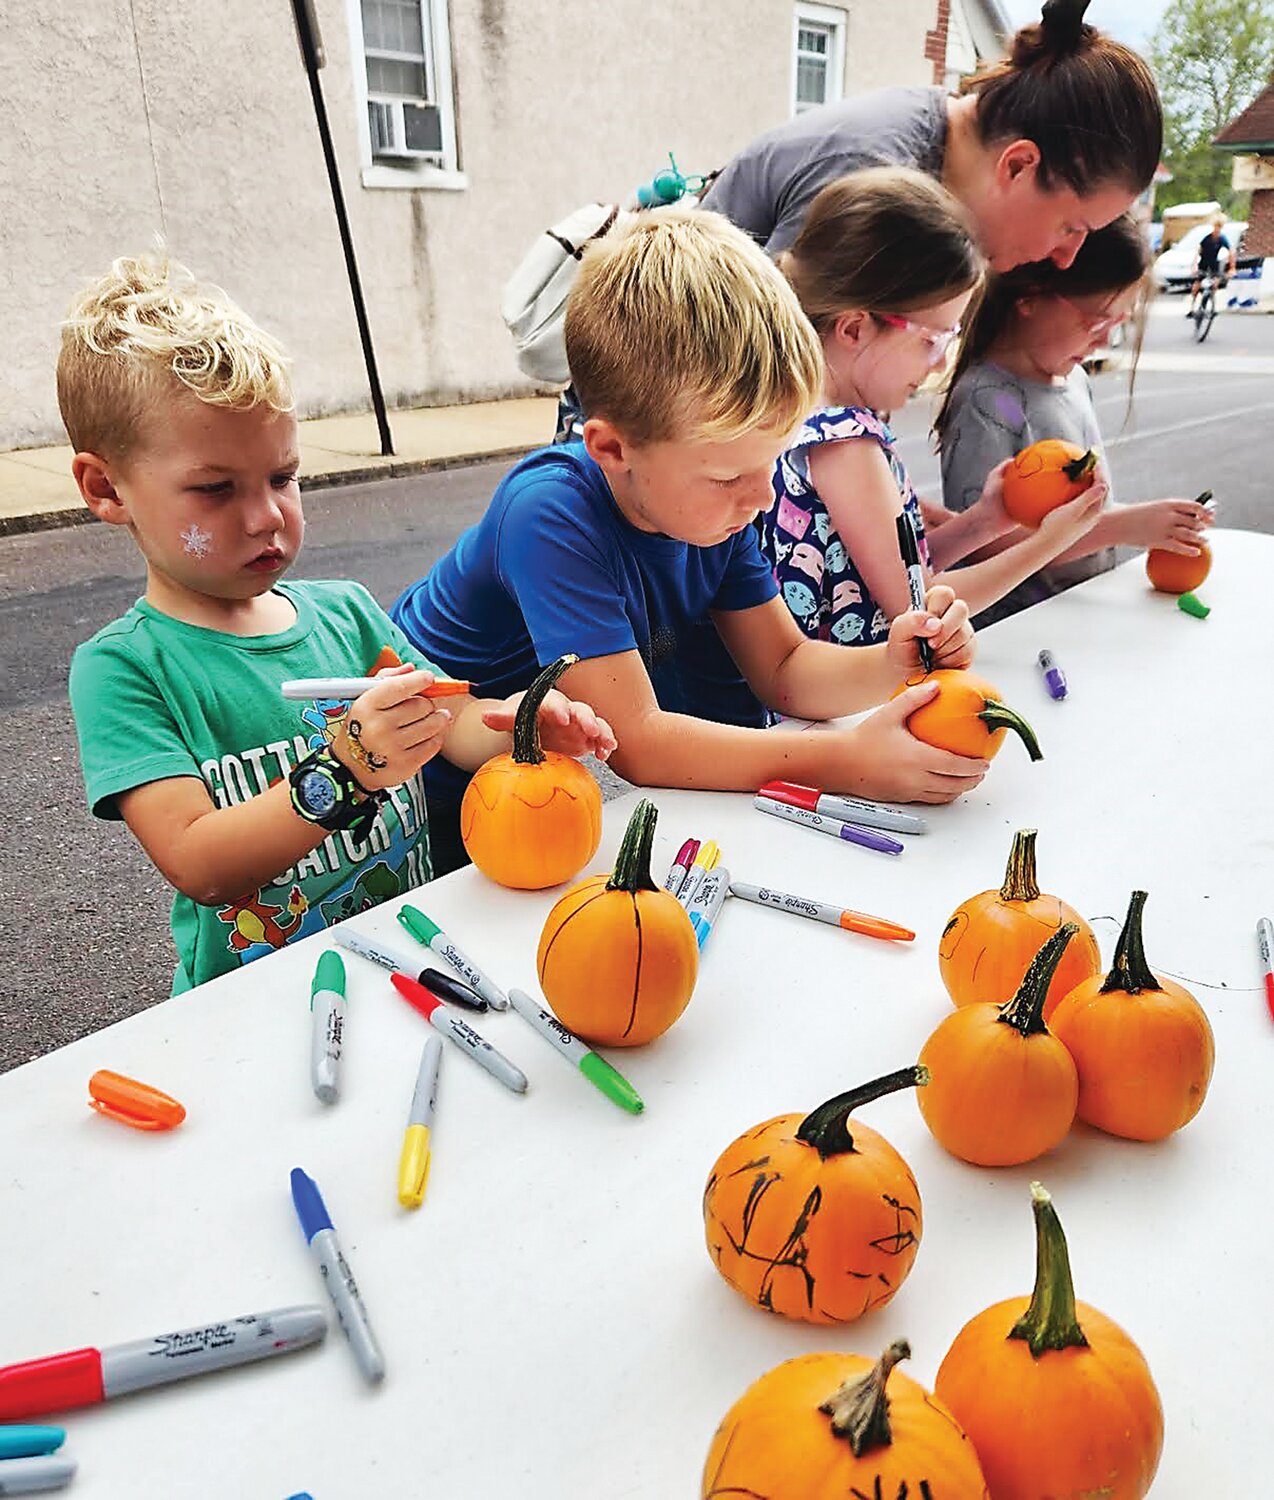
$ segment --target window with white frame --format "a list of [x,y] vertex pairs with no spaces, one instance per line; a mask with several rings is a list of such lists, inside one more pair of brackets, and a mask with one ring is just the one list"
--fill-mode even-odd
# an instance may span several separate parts
[[457,170],[446,0],[348,0],[355,55],[363,58],[362,76],[356,79],[366,113],[366,128],[359,130],[364,152],[364,184],[368,186],[464,186]]
[[794,15],[794,44],[792,86],[792,113],[796,114],[841,99],[843,90],[846,12],[839,7],[817,4],[797,4]]

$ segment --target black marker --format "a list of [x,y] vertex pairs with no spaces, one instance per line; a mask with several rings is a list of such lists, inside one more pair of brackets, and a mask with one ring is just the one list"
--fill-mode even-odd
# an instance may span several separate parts
[[[896,523],[900,552],[907,574],[912,609],[918,611],[925,610],[922,568],[920,564],[915,531],[910,517],[904,509],[896,518]],[[934,665],[932,649],[927,640],[916,638],[922,666],[926,673],[932,672]]]

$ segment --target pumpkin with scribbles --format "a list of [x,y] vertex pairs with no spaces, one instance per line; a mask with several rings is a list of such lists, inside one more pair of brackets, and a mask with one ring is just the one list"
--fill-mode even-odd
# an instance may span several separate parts
[[913,1175],[905,1160],[883,1136],[849,1117],[851,1111],[880,1097],[928,1081],[924,1068],[908,1067],[831,1099],[803,1119],[799,1113],[779,1116],[743,1134],[721,1154],[710,1174],[703,1200],[706,1240],[710,1255],[724,1279],[751,1302],[783,1316],[816,1324],[848,1323],[889,1302],[911,1269],[922,1234],[922,1201]]

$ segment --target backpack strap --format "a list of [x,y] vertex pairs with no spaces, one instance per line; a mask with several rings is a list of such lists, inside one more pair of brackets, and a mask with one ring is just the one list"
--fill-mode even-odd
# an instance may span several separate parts
[[606,235],[615,222],[619,211],[618,205],[612,205],[609,213],[601,225],[577,247],[550,228],[545,231],[569,255],[578,261],[582,259],[583,254],[588,245]]

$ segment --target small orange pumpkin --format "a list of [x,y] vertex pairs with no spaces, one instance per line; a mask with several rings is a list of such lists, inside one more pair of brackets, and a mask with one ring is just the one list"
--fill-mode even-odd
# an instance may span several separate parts
[[906,722],[910,732],[925,743],[969,757],[990,759],[998,752],[1008,729],[1012,728],[1022,740],[1032,761],[1042,760],[1042,753],[1035,735],[1029,724],[1000,700],[1000,690],[968,670],[938,668],[932,672],[912,674],[891,696],[896,698],[908,687],[931,681],[938,683],[939,692],[933,699],[910,714]]
[[557,752],[544,752],[540,740],[537,717],[547,692],[579,657],[567,654],[542,670],[525,694],[516,712],[512,751],[489,759],[472,777],[461,803],[461,837],[470,859],[489,879],[509,888],[539,890],[573,878],[595,855],[601,838],[602,800],[598,782],[577,759]]
[[936,1374],[935,1391],[973,1441],[994,1500],[1087,1500],[1139,1500],[1148,1493],[1161,1457],[1164,1417],[1155,1384],[1140,1350],[1121,1328],[1096,1309],[1075,1300],[1066,1241],[1049,1194],[1037,1183],[1031,1184],[1037,1239],[1036,1277],[1033,1295],[999,1302],[969,1321],[957,1336]]
[[1032,444],[1017,454],[1003,474],[1003,505],[1008,515],[1020,525],[1034,529],[1050,511],[1080,496],[1093,483],[1097,457],[1095,452],[1058,439],[1045,439]]
[[1212,553],[1206,541],[1200,541],[1200,551],[1193,556],[1156,548],[1149,549],[1146,556],[1146,570],[1149,581],[1157,591],[1178,595],[1197,589],[1208,577],[1212,563]]
[[852,1110],[877,1098],[928,1081],[924,1070],[913,1066],[889,1074],[828,1101],[806,1117],[794,1113],[769,1120],[736,1139],[716,1160],[705,1190],[703,1206],[707,1247],[722,1277],[744,1296],[766,1310],[811,1323],[849,1322],[889,1302],[911,1269],[922,1234],[922,1205],[913,1174],[904,1159],[883,1136],[857,1122],[851,1135],[847,1120]]
[[1079,1087],[1075,1062],[1060,1041],[1051,1034],[1042,1017],[1045,994],[1066,948],[1078,929],[1074,923],[1064,923],[1036,954],[1015,996],[1005,1005],[978,1003],[963,1006],[945,1018],[925,1043],[918,1061],[929,1071],[930,1083],[916,1095],[923,1118],[938,1142],[954,1156],[978,1166],[1005,1166],[1030,1161],[1057,1145],[1067,1135],[1075,1116]]
[[958,905],[945,925],[939,945],[939,966],[943,983],[956,1006],[977,1002],[1004,1004],[1011,999],[1045,940],[1067,922],[1078,928],[1075,940],[1068,946],[1049,985],[1043,1012],[1046,1021],[1068,991],[1101,970],[1100,952],[1092,928],[1068,902],[1040,891],[1036,870],[1036,829],[1022,829],[1015,833],[1001,888],[981,892]]
[[540,983],[549,1004],[565,1026],[585,1039],[616,1046],[637,1046],[657,1038],[680,1017],[691,997],[697,975],[698,942],[688,915],[676,898],[653,883],[650,872],[650,855],[658,811],[650,801],[642,799],[630,818],[612,874],[590,877],[568,890],[550,910],[538,945],[537,966]]
[[1149,1141],[1162,1139],[1191,1121],[1204,1103],[1214,1064],[1214,1038],[1207,1016],[1189,991],[1171,979],[1159,979],[1149,970],[1144,951],[1141,916],[1148,893],[1134,890],[1110,972],[1084,981],[1062,1000],[1051,1018],[1051,1028],[1075,1058],[1080,1084],[1078,1118],[1104,1131],[1125,1138]]
[[892,1500],[905,1496],[938,1500],[990,1500],[974,1446],[942,1402],[904,1374],[892,1372],[898,1361],[910,1356],[909,1344],[900,1339],[889,1346],[877,1362],[855,1354],[821,1352],[791,1358],[765,1374],[750,1387],[723,1418],[710,1447],[701,1484],[701,1500],[749,1496],[775,1500],[848,1500],[852,1495]]

